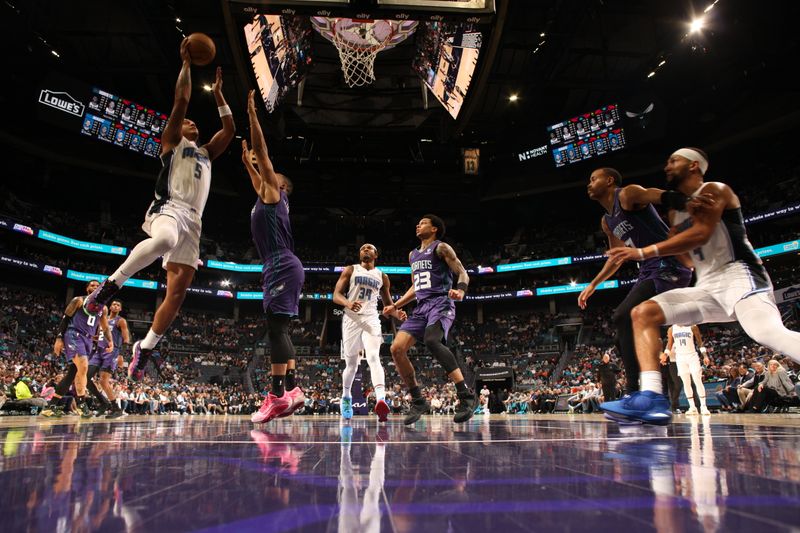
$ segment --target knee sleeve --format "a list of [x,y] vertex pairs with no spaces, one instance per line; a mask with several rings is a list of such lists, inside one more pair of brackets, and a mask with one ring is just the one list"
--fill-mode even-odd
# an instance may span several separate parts
[[272,364],[286,364],[288,360],[294,358],[295,352],[288,332],[289,326],[289,317],[285,315],[270,314],[267,315],[267,325],[268,333],[271,345],[271,360]]
[[441,325],[438,323],[426,328],[423,341],[425,345],[445,370],[447,375],[460,368],[454,355],[443,342],[444,338],[444,333]]
[[735,307],[736,317],[747,335],[760,344],[787,356],[800,363],[800,332],[788,330],[784,325],[777,307],[762,294],[755,294],[738,302]]

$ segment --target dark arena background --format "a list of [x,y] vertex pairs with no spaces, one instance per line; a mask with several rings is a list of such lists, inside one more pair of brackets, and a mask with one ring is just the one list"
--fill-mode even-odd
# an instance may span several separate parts
[[[660,365],[670,424],[633,424],[605,417],[600,407],[631,390],[616,333],[631,326],[630,309],[620,306],[640,276],[638,263],[630,260],[608,276],[582,310],[577,298],[604,266],[609,242],[600,225],[605,209],[586,192],[596,169],[617,168],[624,186],[667,189],[665,166],[679,147],[698,147],[708,155],[705,181],[726,183],[738,197],[748,238],[773,283],[759,294],[790,331],[800,330],[800,161],[794,132],[799,122],[797,2],[565,0],[137,0],[126,2],[6,0],[0,4],[3,51],[0,206],[0,526],[3,532],[166,531],[490,532],[535,531],[781,532],[800,529],[800,406],[797,356],[734,321],[700,324],[703,363],[689,397],[669,357]],[[465,299],[452,304],[455,319],[446,339],[420,340],[408,352],[420,388],[408,388],[397,345],[411,338],[398,318],[380,316],[385,391],[376,389],[367,358],[360,357],[350,396],[343,389],[343,307],[332,302],[343,268],[362,261],[361,245],[372,243],[394,301],[429,278],[409,266],[409,252],[421,243],[414,229],[428,213],[442,218],[448,243],[469,275]],[[182,183],[206,183],[202,169],[214,158],[207,204],[185,216],[203,219],[197,267],[176,317],[164,332],[151,331],[157,308],[175,304],[159,252],[117,292],[130,338],[115,337],[121,365],[94,375],[98,396],[86,392],[86,353],[71,356],[79,320],[97,330],[86,283],[111,276],[145,238],[142,223],[154,196],[179,192],[179,157],[198,153],[195,174]],[[287,323],[296,366],[283,380],[277,356],[287,357],[262,300],[280,295],[284,285],[262,288],[281,259],[262,260],[251,234],[251,211],[258,197],[242,160],[242,140],[253,149],[251,119],[260,123],[274,170],[292,179],[290,228],[305,275],[297,315]],[[171,147],[169,126],[182,66],[181,42],[193,32],[209,35],[217,50],[208,66],[191,65],[188,118],[196,123],[201,147],[222,127],[216,66],[236,130],[220,150],[187,149],[158,160]],[[283,401],[297,383],[288,416],[254,424],[269,403]],[[275,176],[254,152],[246,152],[258,176]],[[440,361],[451,353],[458,365],[449,378]],[[430,406],[419,420],[406,423],[421,405]],[[248,90],[254,90],[254,115],[248,115]],[[668,226],[667,208],[654,206]]]

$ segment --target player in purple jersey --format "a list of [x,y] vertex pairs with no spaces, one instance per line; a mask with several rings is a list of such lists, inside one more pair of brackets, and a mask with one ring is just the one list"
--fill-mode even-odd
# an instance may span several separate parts
[[[63,350],[69,362],[65,376],[55,387],[55,392],[50,401],[50,405],[42,411],[42,415],[49,416],[62,414],[59,407],[62,397],[66,395],[74,382],[77,395],[77,401],[84,413],[88,415],[88,408],[85,403],[87,383],[88,358],[91,353],[95,335],[99,326],[107,337],[111,339],[111,334],[107,320],[107,309],[103,307],[95,313],[89,313],[84,307],[84,298],[79,296],[70,301],[59,324],[53,350],[56,356],[60,356]],[[98,281],[90,281],[86,287],[86,294],[90,294],[100,286]],[[106,348],[109,352],[114,350],[113,339]]]
[[123,353],[130,344],[130,334],[126,319],[120,316],[122,309],[122,301],[114,300],[110,305],[108,322],[112,335],[114,349],[110,352],[106,351],[108,340],[102,332],[99,333],[94,353],[89,361],[88,380],[87,385],[93,385],[93,377],[99,373],[99,384],[105,393],[105,397],[90,388],[103,407],[103,411],[108,410],[109,412],[106,418],[118,418],[124,414],[117,404],[113,388],[110,382],[111,377],[123,360]]
[[185,118],[191,94],[191,58],[187,40],[183,40],[180,50],[182,65],[176,84],[173,108],[161,137],[161,151],[162,169],[156,181],[155,198],[148,209],[142,229],[150,236],[134,247],[125,261],[102,285],[98,291],[87,299],[87,307],[91,310],[108,304],[129,278],[162,256],[162,267],[167,271],[166,296],[156,312],[150,329],[144,339],[134,344],[132,361],[128,368],[128,377],[135,381],[141,380],[153,350],[178,313],[198,266],[202,215],[210,189],[212,161],[224,153],[235,134],[235,126],[231,111],[222,93],[222,72],[218,66],[212,90],[223,127],[204,145],[198,145],[199,132],[195,122]]
[[744,330],[753,340],[800,363],[800,333],[785,328],[774,297],[772,283],[761,260],[754,250],[747,236],[740,199],[727,184],[720,182],[704,182],[709,163],[707,153],[697,148],[687,147],[676,150],[669,158],[664,170],[675,201],[687,205],[687,210],[674,212],[670,219],[676,234],[647,246],[634,249],[615,247],[608,251],[609,261],[619,264],[628,260],[656,258],[691,252],[696,278],[695,286],[664,292],[635,307],[631,314],[638,358],[642,371],[642,390],[619,401],[602,403],[601,407],[611,418],[625,422],[665,424],[670,422],[669,402],[663,395],[658,364],[662,344],[660,332],[661,325],[713,323],[738,321]]
[[[601,218],[601,226],[609,241],[609,249],[620,246],[643,247],[666,238],[669,230],[652,205],[662,203],[663,190],[654,188],[647,189],[635,184],[621,187],[622,177],[616,169],[605,167],[592,172],[587,189],[589,197],[602,205],[607,213]],[[656,258],[640,261],[640,269],[637,281],[626,297],[615,309],[612,319],[617,331],[616,342],[626,374],[625,394],[639,390],[639,367],[636,357],[630,313],[635,306],[662,292],[676,288],[688,286],[691,280],[691,261],[685,256],[680,257]],[[581,309],[586,309],[588,299],[600,284],[613,275],[621,265],[607,260],[602,269],[579,295],[578,302]]]
[[[412,397],[412,404],[403,424],[413,424],[424,414],[430,413],[430,405],[423,396],[416,379],[414,368],[407,355],[408,350],[417,342],[423,342],[444,369],[450,379],[455,385],[459,401],[455,411],[454,422],[461,423],[472,418],[475,405],[475,394],[467,387],[456,357],[445,343],[455,317],[455,301],[463,301],[469,282],[469,276],[451,246],[441,241],[446,229],[443,221],[437,215],[424,215],[416,226],[416,235],[421,241],[419,247],[410,252],[409,259],[412,271],[412,285],[404,295],[392,305],[383,306],[384,316],[391,316],[399,309],[416,299],[417,306],[398,332],[391,347],[392,357]],[[458,276],[456,290],[452,286],[452,272]]]
[[304,405],[305,398],[301,388],[296,385],[294,378],[295,350],[289,335],[289,320],[298,315],[300,295],[304,280],[304,272],[302,264],[295,254],[290,221],[288,196],[293,188],[291,182],[287,177],[275,172],[269,157],[265,139],[258,121],[253,90],[248,93],[248,112],[251,134],[251,144],[258,167],[254,166],[246,141],[242,141],[242,159],[258,198],[251,213],[251,233],[262,263],[263,304],[267,319],[267,327],[271,345],[271,391],[267,394],[261,407],[251,418],[252,422],[261,423],[292,414],[297,409]]

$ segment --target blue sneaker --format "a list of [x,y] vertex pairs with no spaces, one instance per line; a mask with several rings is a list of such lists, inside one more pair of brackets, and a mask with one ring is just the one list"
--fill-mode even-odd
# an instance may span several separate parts
[[352,398],[348,397],[342,397],[340,405],[340,411],[343,418],[350,420],[353,416]]
[[604,411],[606,417],[623,424],[628,423],[644,423],[658,425],[666,425],[671,422],[672,416],[669,400],[664,395],[650,391],[637,391],[617,401],[605,402],[600,405],[600,409]]

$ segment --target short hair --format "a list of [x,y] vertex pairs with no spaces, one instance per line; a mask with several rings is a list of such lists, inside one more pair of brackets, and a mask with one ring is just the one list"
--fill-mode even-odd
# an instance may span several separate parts
[[622,185],[622,176],[620,172],[613,168],[609,167],[601,167],[600,169],[605,175],[614,179],[615,185],[620,186]]
[[446,227],[444,221],[439,217],[433,214],[426,214],[421,217],[426,218],[430,220],[432,225],[437,228],[437,233],[436,235],[437,239],[442,239],[446,232]]
[[111,302],[112,306],[115,303],[119,303],[121,307],[123,307],[123,303],[122,300],[118,299],[113,299]]

